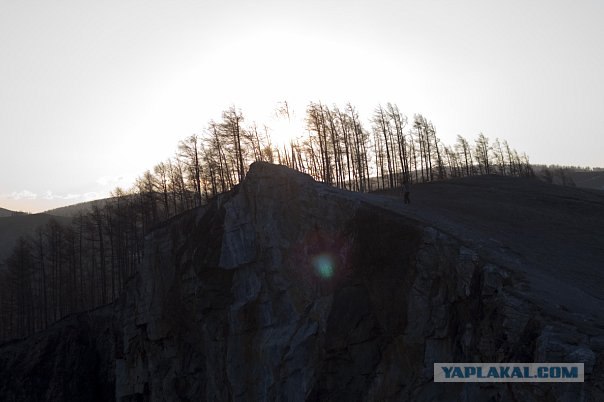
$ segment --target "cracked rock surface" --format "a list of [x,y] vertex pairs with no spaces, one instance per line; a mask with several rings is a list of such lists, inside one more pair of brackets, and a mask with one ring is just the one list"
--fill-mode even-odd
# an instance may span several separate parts
[[[551,401],[604,400],[604,323],[572,319],[586,312],[556,309],[535,290],[536,282],[525,274],[530,265],[522,256],[474,242],[470,233],[457,233],[452,227],[405,210],[382,197],[346,192],[317,183],[308,176],[279,166],[257,163],[252,166],[246,180],[230,193],[221,195],[206,206],[170,220],[146,238],[145,261],[121,299],[112,307],[113,321],[91,338],[99,360],[96,371],[113,373],[103,386],[119,401],[209,400],[232,401],[375,401],[436,400]],[[585,362],[586,383],[508,384],[445,384],[432,382],[434,362]],[[15,356],[34,361],[43,357],[22,354],[27,340],[0,348],[0,375],[12,370],[23,384],[29,372],[15,369]],[[60,347],[62,339],[47,340],[49,349]],[[14,389],[1,376],[0,391]]]

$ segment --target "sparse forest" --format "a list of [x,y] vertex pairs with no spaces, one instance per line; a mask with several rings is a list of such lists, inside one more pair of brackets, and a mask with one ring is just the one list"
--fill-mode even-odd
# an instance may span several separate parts
[[[267,127],[248,122],[241,111],[232,106],[223,112],[220,121],[210,121],[202,133],[190,136],[179,142],[175,155],[143,173],[130,189],[116,188],[107,201],[73,217],[71,224],[65,225],[52,220],[33,234],[19,239],[12,253],[0,268],[0,341],[27,336],[68,315],[110,303],[117,298],[143,258],[143,239],[156,225],[187,210],[202,205],[215,195],[229,190],[242,181],[251,162],[260,161],[282,164],[310,175],[318,180],[343,189],[362,192],[401,187],[403,181],[424,182],[481,174],[528,176],[533,174],[526,154],[521,155],[505,141],[491,140],[481,133],[473,141],[458,135],[455,144],[445,144],[438,138],[435,126],[422,114],[406,117],[395,104],[378,105],[366,121],[361,119],[355,107],[349,104],[342,107],[311,102],[305,110],[306,131],[286,145],[275,146]],[[277,110],[279,117],[286,120],[292,118],[289,106],[285,101]]]

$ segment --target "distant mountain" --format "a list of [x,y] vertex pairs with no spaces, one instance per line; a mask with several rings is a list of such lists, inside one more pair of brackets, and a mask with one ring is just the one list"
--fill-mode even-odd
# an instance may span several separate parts
[[96,200],[75,204],[46,211],[44,213],[49,215],[63,217],[73,217],[79,214],[80,212],[85,213],[91,210],[94,205],[102,207],[108,203],[113,198],[107,198],[103,199]]
[[0,221],[0,267],[4,262],[4,261],[10,254],[15,244],[19,238],[21,236],[35,233],[36,228],[47,223],[52,219],[54,219],[62,223],[69,223],[70,219],[63,217],[54,216],[42,213],[43,214],[27,214],[3,217]]
[[58,208],[41,213],[33,214],[20,213],[2,208],[0,208],[0,266],[2,266],[5,260],[10,254],[19,237],[35,233],[36,229],[54,219],[61,223],[68,224],[71,222],[71,218],[75,216],[80,212],[86,213],[95,205],[103,206],[109,199],[101,199]]
[[[85,213],[90,212],[95,205],[101,208],[110,203],[117,201],[116,196],[107,198],[89,201],[62,207],[57,208],[50,210],[45,211],[44,213],[55,216],[67,217],[71,218],[78,215],[80,212]],[[133,195],[124,195],[122,199],[127,201],[128,200],[132,200]],[[156,197],[160,197],[160,193],[155,193]]]
[[548,166],[542,165],[532,165],[534,171],[537,177],[543,181],[553,184],[565,186],[585,188],[589,189],[604,190],[604,168],[596,168],[586,169],[582,168],[552,165]]
[[24,235],[33,234],[38,227],[47,224],[52,218],[63,224],[69,224],[72,218],[80,213],[87,213],[96,205],[102,207],[112,200],[112,198],[95,200],[49,210],[38,214],[20,214],[0,207],[0,266],[2,266],[5,260],[10,254],[19,237]]
[[0,218],[9,217],[14,215],[14,211],[12,211],[2,208],[0,208]]
[[597,171],[573,172],[570,174],[572,179],[578,187],[596,189],[600,190],[604,190],[604,170],[599,170]]

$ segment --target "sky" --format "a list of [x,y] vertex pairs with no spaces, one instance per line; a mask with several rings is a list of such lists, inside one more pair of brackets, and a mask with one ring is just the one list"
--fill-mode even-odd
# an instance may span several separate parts
[[273,116],[278,103],[286,100],[300,119],[310,100],[343,106],[347,101],[356,106],[362,117],[368,118],[379,103],[394,102],[409,118],[419,112],[432,121],[442,142],[453,144],[458,133],[472,140],[481,132],[491,139],[505,139],[518,151],[527,153],[533,163],[604,167],[604,2],[597,0],[506,0],[292,1],[240,0],[170,1],[0,0],[0,208],[36,212],[106,196],[117,186],[129,188],[135,177],[175,154],[178,142],[193,133],[201,133],[211,119],[217,120],[231,104],[242,110],[247,121],[278,128]]

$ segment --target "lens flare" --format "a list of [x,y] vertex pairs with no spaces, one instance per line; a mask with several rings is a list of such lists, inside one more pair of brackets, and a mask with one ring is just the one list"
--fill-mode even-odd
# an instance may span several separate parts
[[335,265],[332,257],[328,254],[321,254],[313,258],[313,265],[317,274],[321,277],[325,279],[329,279],[333,276],[334,272]]

